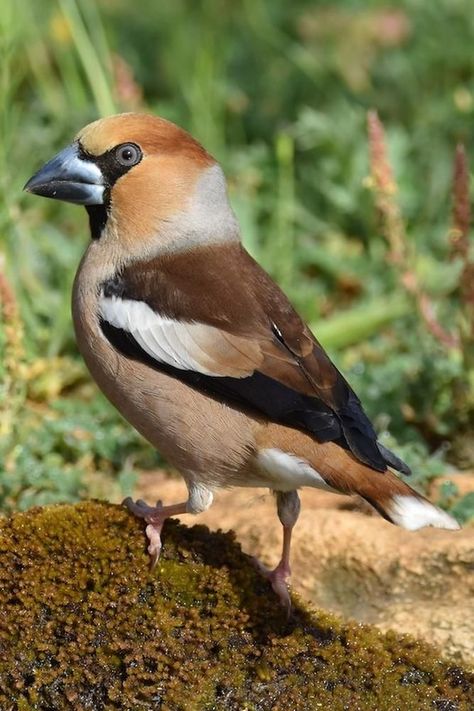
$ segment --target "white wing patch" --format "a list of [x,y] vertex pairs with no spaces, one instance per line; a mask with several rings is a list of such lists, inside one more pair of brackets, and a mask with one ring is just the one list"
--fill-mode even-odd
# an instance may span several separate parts
[[242,378],[252,374],[263,358],[258,344],[247,339],[227,333],[218,328],[197,322],[185,322],[162,316],[149,307],[145,302],[120,298],[116,296],[108,297],[101,296],[100,301],[100,316],[111,325],[124,330],[131,334],[144,351],[155,360],[182,370],[188,370],[212,376],[221,377],[225,376]]

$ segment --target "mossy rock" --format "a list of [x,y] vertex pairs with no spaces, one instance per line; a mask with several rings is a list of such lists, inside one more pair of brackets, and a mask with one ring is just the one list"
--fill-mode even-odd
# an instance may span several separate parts
[[202,525],[189,528],[170,520],[163,530],[163,555],[155,571],[149,569],[142,524],[120,507],[93,502],[31,510],[0,522],[0,710],[128,710],[199,711],[204,710],[291,711],[301,709],[393,711],[472,711],[474,707],[474,674],[441,660],[438,651],[407,637],[381,633],[367,626],[345,624],[321,611],[312,612],[296,601],[289,621],[267,583],[263,580],[230,534],[212,533]]

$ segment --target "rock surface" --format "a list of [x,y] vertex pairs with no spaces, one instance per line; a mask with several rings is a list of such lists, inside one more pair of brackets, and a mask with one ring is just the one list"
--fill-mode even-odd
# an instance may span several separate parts
[[158,567],[150,572],[141,523],[119,507],[92,502],[31,510],[0,522],[0,608],[0,708],[4,711],[110,711],[114,710],[225,711],[294,711],[319,708],[334,711],[471,711],[474,707],[474,675],[460,666],[441,660],[438,651],[412,639],[354,624],[343,623],[321,611],[312,612],[297,602],[289,621],[269,588],[229,534],[211,533],[203,526],[187,528],[174,521],[166,523],[163,534],[165,545]]
[[[432,528],[410,533],[386,522],[364,505],[358,506],[354,499],[307,489],[301,492],[302,510],[294,535],[292,551],[293,589],[315,604],[350,619],[373,624],[384,630],[392,629],[413,634],[439,646],[451,658],[474,664],[474,529],[472,525],[459,532],[443,531]],[[281,547],[281,527],[277,519],[274,500],[267,490],[234,489],[219,492],[211,509],[193,519],[214,529],[233,529],[245,552],[258,556],[266,565],[276,565]],[[161,497],[166,504],[183,500],[187,491],[181,478],[172,478],[163,471],[141,476],[138,494],[151,503]],[[181,521],[189,523],[191,516],[183,516]],[[474,491],[474,483],[471,476],[470,483]]]

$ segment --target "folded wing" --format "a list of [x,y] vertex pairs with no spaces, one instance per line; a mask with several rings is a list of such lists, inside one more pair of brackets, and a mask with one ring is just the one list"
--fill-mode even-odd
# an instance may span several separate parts
[[377,442],[376,434],[356,395],[278,287],[238,244],[234,248],[209,247],[168,258],[157,258],[130,266],[115,279],[104,284],[100,300],[100,317],[104,333],[117,349],[214,396],[264,415],[270,419],[308,432],[321,442],[332,441],[349,450],[361,461],[378,471],[385,472],[387,464],[405,473],[410,472],[403,462]]

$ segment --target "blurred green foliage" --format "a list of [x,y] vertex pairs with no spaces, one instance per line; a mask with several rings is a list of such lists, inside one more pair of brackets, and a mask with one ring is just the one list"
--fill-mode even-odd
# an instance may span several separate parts
[[[463,468],[474,465],[473,410],[474,364],[465,358],[467,338],[461,348],[447,348],[429,331],[390,258],[376,210],[369,172],[366,112],[376,106],[383,120],[410,247],[410,268],[446,330],[459,329],[465,315],[461,296],[459,259],[450,259],[451,193],[454,147],[460,139],[471,149],[474,108],[474,16],[470,0],[440,0],[436,3],[342,0],[336,4],[305,0],[206,0],[202,2],[130,3],[125,0],[4,0],[0,9],[0,251],[14,295],[12,309],[0,289],[0,455],[3,465],[0,505],[5,508],[59,499],[70,500],[95,492],[94,475],[103,472],[107,482],[129,470],[129,456],[151,466],[154,456],[102,399],[90,397],[86,374],[75,349],[69,311],[69,294],[74,272],[88,238],[86,214],[75,207],[30,198],[20,191],[28,176],[88,122],[102,115],[123,110],[150,110],[177,122],[195,134],[222,163],[229,178],[231,200],[238,215],[247,247],[282,285],[361,396],[384,441],[389,441],[415,467],[419,485],[446,467],[443,459]],[[89,432],[85,440],[74,436],[77,431]]]

